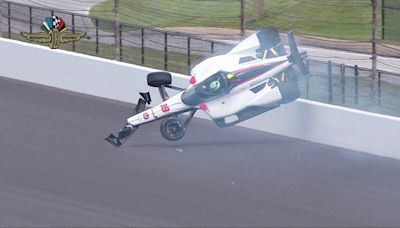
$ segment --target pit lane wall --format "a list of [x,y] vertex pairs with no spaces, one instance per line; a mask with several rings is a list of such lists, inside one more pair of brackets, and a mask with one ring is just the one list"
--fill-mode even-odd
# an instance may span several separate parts
[[[60,50],[51,50],[46,47],[0,38],[0,76],[41,84],[63,89],[131,103],[136,102],[139,97],[138,92],[151,91],[153,102],[157,103],[161,101],[159,97],[157,89],[147,87],[146,74],[156,70],[148,68],[119,62]],[[400,118],[370,113],[306,100],[298,99],[298,100],[244,122],[239,126],[319,143],[336,146],[393,158],[400,159]],[[188,77],[173,73],[173,83],[177,86],[184,87],[188,85]],[[198,117],[207,118],[204,113],[199,112]],[[171,95],[177,92],[170,90]]]

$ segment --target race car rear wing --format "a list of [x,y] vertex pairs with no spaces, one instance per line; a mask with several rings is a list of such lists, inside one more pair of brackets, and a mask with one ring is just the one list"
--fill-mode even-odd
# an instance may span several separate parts
[[303,61],[303,59],[307,57],[306,53],[299,53],[295,38],[293,32],[288,32],[288,40],[290,52],[290,54],[288,58],[290,62],[294,62],[305,76],[308,76],[309,74],[308,70]]

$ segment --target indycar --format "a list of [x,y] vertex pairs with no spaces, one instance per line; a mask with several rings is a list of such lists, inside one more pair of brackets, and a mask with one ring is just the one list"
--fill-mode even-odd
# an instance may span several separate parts
[[[167,72],[153,72],[147,75],[148,86],[157,87],[163,102],[158,105],[146,110],[146,106],[151,103],[150,93],[141,93],[135,109],[134,115],[128,118],[124,127],[120,129],[117,135],[110,134],[105,140],[117,147],[121,146],[141,125],[157,120],[162,120],[160,128],[161,134],[166,140],[175,141],[183,137],[190,122],[197,110],[202,110],[220,127],[231,126],[265,112],[295,100],[301,95],[297,79],[297,71],[292,67],[296,65],[302,74],[308,75],[308,70],[303,61],[308,56],[305,52],[299,53],[293,32],[288,33],[289,54],[287,54],[276,28],[266,28],[248,37],[239,43],[231,50],[225,54],[210,57],[196,65],[191,72],[191,77],[187,77],[190,85],[185,89],[173,86],[171,74]],[[167,94],[166,87],[181,91],[172,97]],[[189,113],[184,119],[178,116],[184,113]]]

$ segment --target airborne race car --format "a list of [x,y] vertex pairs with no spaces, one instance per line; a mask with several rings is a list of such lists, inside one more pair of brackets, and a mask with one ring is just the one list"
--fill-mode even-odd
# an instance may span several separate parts
[[[297,99],[300,95],[296,72],[292,67],[295,63],[304,75],[309,74],[302,60],[307,57],[305,52],[300,55],[292,32],[288,32],[288,38],[290,54],[286,54],[278,32],[275,28],[267,28],[245,39],[226,54],[211,57],[199,63],[192,70],[188,88],[182,89],[171,85],[171,74],[166,72],[154,72],[147,75],[148,86],[158,87],[163,102],[155,107],[145,110],[146,105],[151,103],[150,93],[140,93],[141,97],[135,109],[135,115],[127,119],[127,123],[119,132],[117,136],[110,134],[105,140],[118,147],[122,144],[121,140],[125,140],[136,131],[139,126],[163,118],[160,129],[163,137],[168,140],[174,141],[182,138],[190,121],[198,109],[203,110],[220,128],[233,125]],[[182,91],[170,99],[165,89],[166,87]],[[190,112],[186,120],[181,120],[178,115],[186,112]]]

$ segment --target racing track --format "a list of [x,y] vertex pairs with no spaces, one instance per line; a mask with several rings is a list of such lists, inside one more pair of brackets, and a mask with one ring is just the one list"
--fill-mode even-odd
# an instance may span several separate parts
[[122,103],[7,79],[0,79],[0,226],[118,226],[137,225],[166,226],[324,226],[400,226],[400,165],[399,161],[293,139],[236,127],[221,129],[204,120],[194,120],[186,136],[182,141],[171,143],[161,138],[157,123],[140,128],[121,149],[114,149],[102,140],[109,132],[118,130],[132,110],[131,104]]

